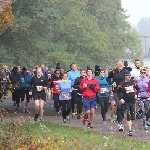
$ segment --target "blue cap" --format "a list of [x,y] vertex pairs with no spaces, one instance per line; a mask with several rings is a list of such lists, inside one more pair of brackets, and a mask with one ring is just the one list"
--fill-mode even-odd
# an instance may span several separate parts
[[124,73],[125,77],[126,75],[130,75],[130,72],[127,70],[126,69]]

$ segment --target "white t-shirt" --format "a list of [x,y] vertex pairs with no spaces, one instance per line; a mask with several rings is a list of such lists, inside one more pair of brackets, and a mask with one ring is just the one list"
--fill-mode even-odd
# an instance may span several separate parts
[[131,70],[133,71],[129,72],[131,73],[131,77],[132,77],[136,80],[138,80],[140,78],[141,74],[140,73],[140,69],[135,69],[137,68]]

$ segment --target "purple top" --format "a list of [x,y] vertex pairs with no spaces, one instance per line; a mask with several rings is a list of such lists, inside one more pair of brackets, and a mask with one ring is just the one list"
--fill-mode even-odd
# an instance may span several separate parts
[[[149,79],[146,77],[145,78],[139,77],[141,78],[137,80],[138,86],[140,89],[140,97],[148,97],[146,98],[150,97],[148,95],[148,91],[147,91]],[[147,100],[149,100],[148,98]]]

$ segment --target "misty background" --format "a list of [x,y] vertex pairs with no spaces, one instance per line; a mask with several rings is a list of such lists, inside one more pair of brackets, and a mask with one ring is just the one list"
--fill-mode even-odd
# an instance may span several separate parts
[[141,37],[142,41],[141,46],[143,50],[144,56],[145,59],[150,58],[150,0],[121,0],[122,4],[122,6],[126,11],[126,15],[130,17],[127,19],[134,29],[138,31],[138,32]]

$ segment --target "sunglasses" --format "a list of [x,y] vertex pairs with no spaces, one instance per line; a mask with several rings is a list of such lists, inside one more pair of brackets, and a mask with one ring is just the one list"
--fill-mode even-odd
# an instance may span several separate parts
[[125,76],[130,76],[130,74],[125,74]]
[[141,72],[141,74],[146,74],[146,72]]

